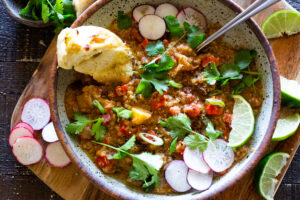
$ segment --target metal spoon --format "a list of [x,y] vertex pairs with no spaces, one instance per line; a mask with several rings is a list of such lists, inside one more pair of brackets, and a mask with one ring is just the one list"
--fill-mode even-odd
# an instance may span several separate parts
[[281,0],[258,0],[251,5],[245,10],[238,15],[226,24],[220,29],[210,36],[199,45],[196,47],[196,51],[198,52],[213,41],[222,35],[236,26],[241,23],[245,21],[251,17],[280,1]]

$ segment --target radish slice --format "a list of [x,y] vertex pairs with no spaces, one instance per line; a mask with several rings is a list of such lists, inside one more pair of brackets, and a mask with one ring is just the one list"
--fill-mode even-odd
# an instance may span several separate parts
[[178,9],[172,4],[168,3],[165,3],[161,4],[157,7],[155,11],[155,15],[157,15],[161,17],[161,18],[165,18],[166,16],[171,15],[176,16],[178,13]]
[[191,187],[196,190],[201,191],[207,190],[211,185],[213,180],[213,172],[211,171],[208,173],[200,173],[196,171],[190,169],[187,176],[187,180]]
[[203,173],[207,173],[210,171],[210,167],[207,165],[203,159],[202,154],[198,149],[192,150],[190,150],[187,146],[184,151],[183,158],[185,163],[188,167],[189,168],[198,172]]
[[43,128],[49,122],[50,118],[50,109],[48,103],[44,100],[40,98],[32,98],[24,105],[23,110],[21,116],[21,120],[31,125],[34,130],[39,130]]
[[31,131],[24,127],[16,127],[18,128],[14,128],[11,132],[9,136],[9,144],[11,147],[15,143],[17,139],[24,136],[33,137],[33,133]]
[[218,139],[213,142],[214,146],[210,143],[209,142],[207,148],[203,153],[203,158],[204,160],[213,171],[218,172],[222,172],[229,168],[232,164],[234,161],[234,153],[232,149],[232,148],[227,146],[227,142],[221,139]]
[[168,183],[175,191],[180,192],[185,192],[191,189],[191,187],[188,183],[187,180],[187,176],[188,168],[185,163],[181,160],[174,160],[167,165],[165,171],[165,176],[166,180]]
[[33,133],[34,131],[32,127],[27,123],[23,122],[18,122],[20,123],[16,124],[14,128],[19,128],[19,127],[28,129],[29,131]]
[[206,17],[198,10],[194,8],[188,7],[181,10],[176,17],[181,25],[182,27],[183,25],[183,23],[186,22],[190,24],[190,25],[194,25],[199,27],[199,34],[205,32],[207,27]]
[[55,142],[47,145],[45,152],[45,157],[48,163],[53,166],[56,167],[61,168],[65,167],[71,163],[70,159],[69,158],[65,152],[60,142]]
[[15,143],[13,144],[12,149],[14,155],[19,162],[24,165],[29,165],[34,164],[38,162],[42,159],[43,153],[43,149],[41,144],[35,138],[31,137],[24,136],[17,139]]
[[45,141],[50,143],[58,141],[58,138],[54,127],[53,122],[51,122],[43,128],[42,133],[42,137],[44,140]]
[[135,21],[137,22],[141,21],[139,20],[146,15],[153,14],[155,13],[155,8],[153,6],[149,5],[142,5],[135,7],[133,10],[132,15]]
[[140,19],[139,24],[139,30],[141,35],[145,38],[146,38],[150,40],[157,40],[159,39],[165,34],[166,30],[166,25],[164,20],[160,17],[156,15],[147,15]]

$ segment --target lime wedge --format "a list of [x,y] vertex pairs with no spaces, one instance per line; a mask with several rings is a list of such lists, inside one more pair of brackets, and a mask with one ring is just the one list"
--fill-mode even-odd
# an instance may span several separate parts
[[292,108],[300,108],[300,85],[297,81],[293,80],[289,80],[281,76],[280,78],[281,86],[282,101],[282,105],[285,105]]
[[285,140],[296,132],[300,122],[300,117],[299,113],[295,113],[295,114],[278,120],[274,133],[272,139],[272,141],[278,141]]
[[286,165],[288,157],[289,159],[289,154],[281,152],[274,152],[276,153],[272,153],[261,160],[256,168],[255,175],[255,183],[259,193],[262,197],[268,200],[273,200],[273,196],[275,195],[275,188],[278,181],[276,178],[281,172],[282,168]]
[[300,13],[296,11],[291,10],[288,10],[284,11],[279,11],[274,13],[268,17],[262,25],[262,30],[268,39],[280,37],[285,33],[288,35],[292,35],[297,33],[300,32]]
[[243,97],[238,95],[234,95],[233,97],[235,102],[234,105],[231,125],[232,129],[229,136],[229,142],[228,146],[233,147],[237,147],[241,146],[247,142],[253,133],[254,132],[254,128],[255,120],[254,115],[252,109],[250,105]]

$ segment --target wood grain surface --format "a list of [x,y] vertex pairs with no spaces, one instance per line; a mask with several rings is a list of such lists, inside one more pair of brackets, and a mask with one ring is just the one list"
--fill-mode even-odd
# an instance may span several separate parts
[[[35,29],[25,27],[9,19],[7,15],[2,12],[0,12],[0,120],[0,181],[0,199],[59,199],[61,198],[50,190],[29,171],[24,167],[19,165],[13,157],[7,142],[7,137],[9,133],[10,118],[13,108],[45,51],[53,36],[51,29]],[[62,197],[68,199],[113,199],[96,189],[80,174],[78,174],[76,168],[72,165],[64,169],[57,169],[50,167],[47,163],[43,162],[29,168],[45,182],[45,183]],[[288,78],[300,79],[300,73],[298,72],[300,65],[300,34],[291,37],[279,39],[271,41],[274,52],[280,68],[280,73],[284,75]],[[276,199],[300,199],[299,185],[300,181],[300,174],[296,174],[300,166],[300,152],[295,157],[286,176],[276,196]],[[250,180],[253,174],[250,174],[237,185],[219,196],[218,199],[255,199],[259,199]],[[289,152],[296,152],[299,143],[300,135],[299,129],[298,133],[284,142],[272,145],[278,150],[284,149]],[[274,9],[268,9],[264,15],[259,15],[254,18],[260,23],[263,21],[268,14],[274,12]],[[245,7],[252,1],[235,0]],[[295,0],[290,2],[300,9],[300,2]],[[284,4],[276,5],[276,9],[286,9]],[[0,5],[1,11],[3,11],[2,5]],[[42,93],[36,93],[39,97]],[[41,74],[35,74],[36,77]],[[17,119],[17,115],[13,118]]]

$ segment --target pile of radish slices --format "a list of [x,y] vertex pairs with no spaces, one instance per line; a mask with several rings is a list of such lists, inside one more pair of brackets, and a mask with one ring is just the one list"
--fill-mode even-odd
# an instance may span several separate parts
[[22,122],[19,122],[11,131],[9,138],[9,143],[12,148],[12,151],[14,155],[19,162],[24,165],[31,165],[39,162],[43,157],[44,152],[42,144],[35,138],[35,131],[42,130],[42,137],[44,141],[48,143],[45,150],[45,158],[49,164],[55,167],[63,168],[64,167],[71,163],[57,137],[54,127],[53,122],[49,123],[50,119],[50,109],[48,103],[44,100],[40,98],[32,98],[25,104],[22,111],[21,118]]
[[202,154],[198,149],[192,150],[186,147],[183,154],[183,160],[175,160],[171,162],[166,166],[165,173],[165,178],[168,183],[175,191],[180,192],[186,192],[192,188],[199,191],[203,191],[208,189],[211,185],[213,181],[214,173],[220,173],[225,171],[230,168],[234,161],[234,153],[231,147],[228,147],[226,140],[218,139],[213,142],[208,144],[207,148]]
[[134,20],[139,23],[139,31],[142,36],[150,40],[157,40],[164,36],[166,32],[166,24],[164,20],[165,17],[170,15],[175,16],[178,20],[182,27],[185,21],[191,25],[199,26],[199,34],[206,31],[207,24],[205,16],[198,10],[194,8],[189,7],[185,8],[180,11],[173,5],[169,3],[164,3],[159,5],[159,6],[155,8],[150,5],[139,5],[133,9],[132,14]]

